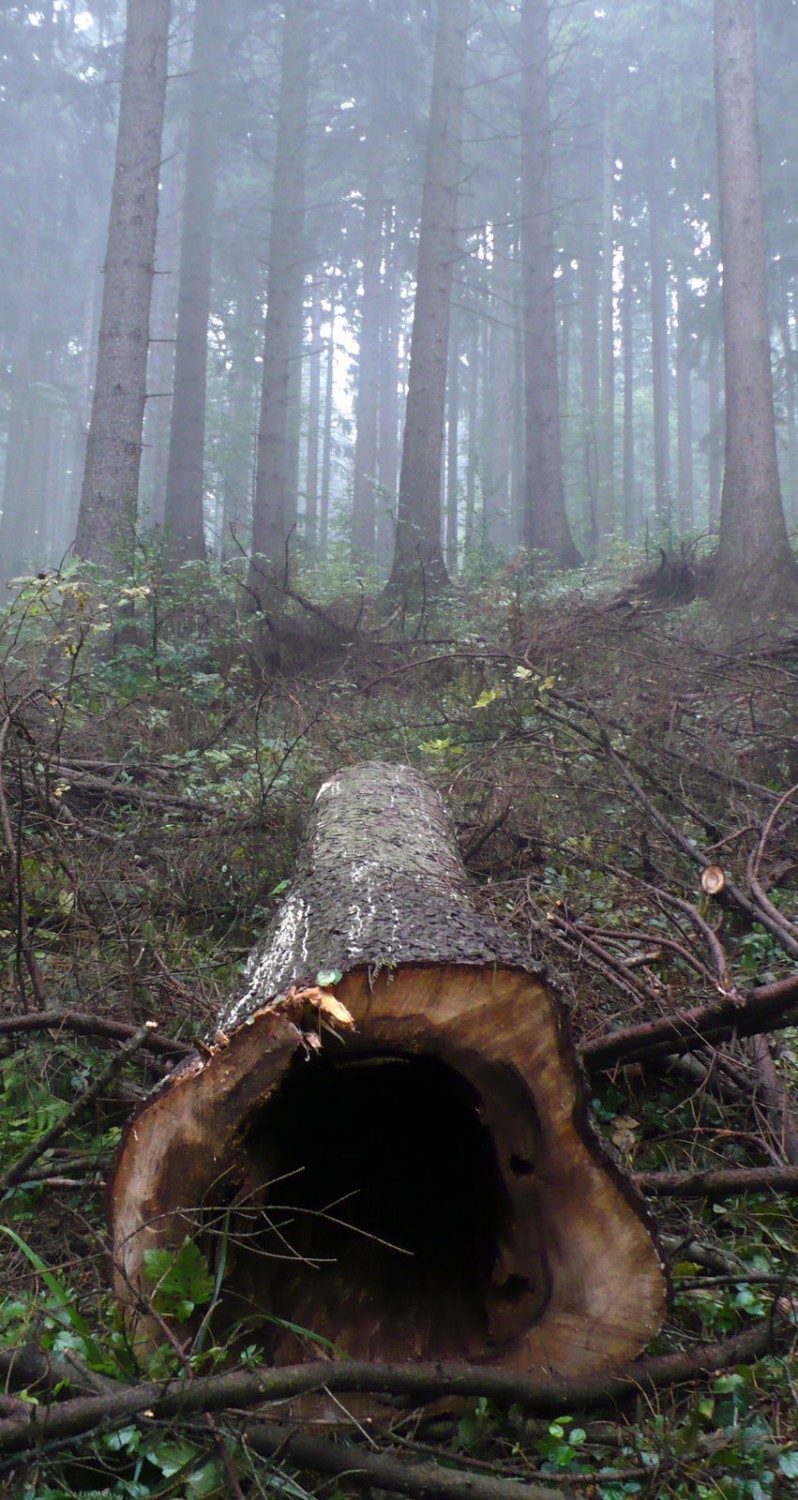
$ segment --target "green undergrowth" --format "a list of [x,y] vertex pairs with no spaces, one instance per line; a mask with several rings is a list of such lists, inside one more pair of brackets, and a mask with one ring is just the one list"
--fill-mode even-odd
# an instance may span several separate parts
[[[5,1015],[41,1007],[79,1010],[191,1039],[207,1034],[290,881],[303,821],[321,780],[341,765],[364,759],[401,760],[428,771],[450,802],[477,900],[546,963],[568,1009],[575,1039],[716,1001],[720,985],[708,928],[740,993],[788,977],[796,962],[778,934],[795,923],[798,750],[795,631],[788,623],[736,634],[700,600],[677,610],[644,602],[615,575],[545,579],[539,569],[497,568],[456,588],[434,613],[388,620],[337,562],[322,576],[300,578],[278,631],[242,612],[236,575],[193,566],[168,579],[157,554],[142,546],[134,576],[107,580],[76,565],[57,576],[20,582],[0,617],[2,814],[5,851],[0,899],[0,973]],[[455,1468],[488,1464],[497,1477],[555,1482],[562,1494],[594,1500],[643,1495],[671,1500],[779,1500],[798,1493],[797,1364],[786,1352],[613,1410],[563,1411],[554,1421],[482,1402],[420,1422],[397,1411],[394,1439]],[[31,1346],[115,1384],[136,1379],[136,1362],[108,1290],[103,1189],[126,1121],[161,1071],[131,1060],[2,1199],[0,1348]],[[778,1319],[788,1330],[794,1318],[797,1199],[753,1193],[712,1203],[662,1198],[654,1205],[674,1290],[669,1320],[654,1352],[666,1353]],[[782,1150],[776,1125],[751,1111],[751,1057],[733,1046],[722,1053],[736,1087],[718,1092],[713,1074],[665,1060],[590,1077],[593,1123],[629,1173],[769,1166]],[[133,1422],[13,1472],[0,1468],[8,1493],[50,1500],[75,1495],[192,1497],[243,1494],[347,1496],[351,1490],[255,1457],[225,1416],[217,1424]],[[0,1174],[58,1122],[108,1063],[106,1046],[65,1036],[0,1035]],[[152,1269],[165,1334],[152,1376],[215,1370],[225,1361],[204,1318],[218,1292],[218,1271],[190,1246]],[[701,860],[750,897],[752,873],[768,898],[770,918],[701,889]],[[167,1331],[190,1302],[205,1333],[191,1348],[175,1350]],[[796,1079],[796,1031],[777,1035],[776,1071],[789,1093]],[[257,1359],[257,1349],[242,1335],[235,1358]]]

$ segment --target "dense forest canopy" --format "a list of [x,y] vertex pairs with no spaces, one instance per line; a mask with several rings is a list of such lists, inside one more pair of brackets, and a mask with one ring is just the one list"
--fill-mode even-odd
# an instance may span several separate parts
[[[450,577],[477,558],[540,546],[568,565],[644,539],[668,547],[719,531],[724,460],[723,279],[713,73],[713,4],[626,0],[561,5],[499,0],[476,13],[463,4],[388,6],[306,0],[287,6],[175,2],[131,9],[139,28],[168,27],[168,80],[158,174],[156,246],[133,251],[151,309],[147,375],[127,369],[132,404],[147,402],[142,445],[127,472],[96,431],[89,443],[112,466],[135,530],[165,525],[173,560],[259,555],[281,565],[286,547],[299,561],[346,555],[377,578],[391,566],[398,511],[439,498],[421,530],[438,533]],[[5,211],[2,241],[2,570],[5,577],[58,565],[75,543],[91,428],[126,25],[125,4],[53,1],[1,7]],[[719,12],[756,11],[769,342],[779,471],[788,526],[798,519],[796,411],[796,175],[788,64],[798,37],[798,7],[780,2],[716,7]],[[467,32],[461,119],[445,124],[430,95],[436,24]],[[422,197],[430,188],[430,151],[450,130],[452,245],[443,257],[422,230]],[[405,453],[405,500],[400,500],[405,399],[414,402],[410,346],[419,297],[423,327],[438,351],[435,400],[424,389]],[[85,556],[104,556],[87,498],[79,548]],[[445,325],[430,329],[429,285],[440,285]]]

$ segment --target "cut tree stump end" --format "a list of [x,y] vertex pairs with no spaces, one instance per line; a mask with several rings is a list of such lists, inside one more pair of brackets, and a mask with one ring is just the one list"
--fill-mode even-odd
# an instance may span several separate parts
[[[667,1303],[664,1273],[642,1201],[606,1153],[589,1125],[582,1085],[557,1003],[542,975],[514,957],[511,942],[473,909],[444,806],[426,779],[402,767],[366,766],[339,774],[350,834],[349,855],[343,860],[322,793],[291,895],[251,965],[246,989],[223,1019],[215,1047],[177,1070],[147,1102],[128,1129],[111,1190],[115,1286],[138,1340],[163,1341],[145,1305],[154,1290],[146,1250],[198,1243],[218,1283],[212,1334],[242,1346],[257,1343],[266,1362],[291,1363],[332,1346],[344,1356],[384,1361],[461,1359],[561,1377],[612,1368],[639,1353],[659,1329]],[[379,834],[387,825],[395,841],[397,792],[404,798],[399,859]],[[323,911],[316,903],[335,873],[335,889]],[[200,1308],[178,1333],[189,1335],[206,1309]],[[464,935],[470,920],[474,957],[469,960]],[[370,829],[367,861],[357,842]]]

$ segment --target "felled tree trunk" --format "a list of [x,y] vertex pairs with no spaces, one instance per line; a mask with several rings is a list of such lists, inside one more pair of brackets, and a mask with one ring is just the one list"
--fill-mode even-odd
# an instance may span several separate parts
[[295,1361],[319,1336],[350,1356],[389,1360],[461,1358],[565,1376],[612,1367],[639,1352],[660,1327],[666,1299],[663,1273],[641,1201],[594,1137],[558,1005],[545,982],[511,940],[476,910],[457,851],[453,827],[438,793],[422,775],[408,768],[369,763],[339,772],[320,788],[292,888],[207,1053],[183,1066],[147,1101],[127,1132],[111,1191],[116,1288],[141,1336],[149,1334],[143,1303],[154,1287],[146,1250],[195,1240],[215,1269],[218,1300],[212,1323],[217,1338],[234,1331],[276,1363]]

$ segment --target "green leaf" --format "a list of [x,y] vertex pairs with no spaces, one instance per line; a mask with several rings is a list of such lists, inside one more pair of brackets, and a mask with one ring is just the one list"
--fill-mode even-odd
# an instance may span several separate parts
[[335,968],[327,970],[320,970],[316,977],[316,982],[318,986],[325,989],[338,983],[342,980],[343,974],[341,970]]
[[0,1231],[9,1237],[16,1246],[26,1257],[33,1268],[41,1277],[51,1295],[53,1305],[50,1311],[55,1313],[62,1325],[66,1323],[80,1335],[88,1359],[99,1368],[104,1364],[103,1354],[93,1337],[89,1326],[77,1310],[70,1294],[58,1279],[47,1267],[35,1251],[10,1227],[0,1225]]
[[499,688],[491,690],[487,690],[482,693],[472,706],[475,709],[482,709],[487,707],[497,700],[504,697],[504,689]]
[[798,1450],[794,1450],[780,1455],[778,1462],[778,1468],[783,1475],[789,1478],[798,1478]]
[[159,1314],[182,1321],[189,1317],[195,1308],[211,1301],[215,1285],[204,1258],[197,1246],[187,1239],[176,1253],[166,1249],[149,1249],[144,1256],[145,1270],[154,1287],[153,1305]]

